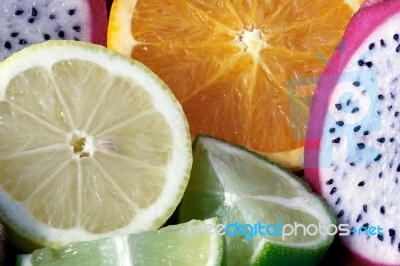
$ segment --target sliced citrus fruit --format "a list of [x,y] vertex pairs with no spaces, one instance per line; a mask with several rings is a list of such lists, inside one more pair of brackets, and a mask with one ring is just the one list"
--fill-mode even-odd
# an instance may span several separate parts
[[279,152],[289,152],[287,156],[276,155],[272,158],[287,164],[298,166],[302,163],[302,154],[310,100],[316,80],[339,41],[350,18],[360,4],[360,0],[345,1],[337,0],[310,1],[306,0],[273,1],[257,0],[250,1],[230,0],[209,1],[189,0],[115,0],[112,7],[108,32],[108,47],[139,60],[151,69],[168,84],[182,105],[189,121],[192,138],[201,133],[215,136],[265,154]]
[[[180,206],[179,217],[181,223],[193,219],[202,219],[216,216],[231,234],[225,234],[226,244],[226,260],[228,265],[314,265],[321,259],[333,240],[332,232],[330,227],[336,224],[335,220],[327,204],[318,196],[312,193],[303,181],[288,172],[269,162],[266,158],[245,149],[214,138],[202,136],[194,142],[193,153],[194,162],[191,177]],[[296,233],[289,234],[290,225],[294,227],[300,224]],[[315,232],[315,226],[322,229]],[[311,230],[305,231],[302,226]]]
[[217,266],[222,264],[223,254],[223,239],[215,234],[188,234],[190,226],[196,227],[201,226],[216,226],[216,219],[208,219],[204,221],[194,220],[189,223],[168,226],[163,228],[158,231],[152,231],[133,235],[123,236],[119,236],[86,242],[74,243],[54,251],[49,248],[36,250],[30,255],[23,255],[19,257],[17,265],[26,266],[39,266],[43,265],[50,266],[67,266],[74,265],[87,266],[91,265],[96,266],[112,266],[121,265],[126,266],[133,265],[138,266],[161,265],[186,266],[186,265],[199,266]]
[[17,235],[10,240],[15,242],[22,237],[24,242],[16,243],[24,250],[32,249],[27,242],[37,246],[46,245],[56,247],[73,242],[94,239],[114,234],[131,233],[157,228],[165,222],[179,203],[187,184],[192,162],[190,133],[182,108],[164,83],[141,64],[100,46],[71,41],[53,41],[27,48],[5,60],[0,66],[0,154],[0,210],[9,229]]

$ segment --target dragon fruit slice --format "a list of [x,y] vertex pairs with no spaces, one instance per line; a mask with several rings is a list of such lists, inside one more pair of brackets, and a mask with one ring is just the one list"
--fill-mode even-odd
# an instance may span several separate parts
[[106,40],[107,22],[108,23],[106,4],[105,0],[1,0],[0,17],[0,61],[17,51],[22,49],[31,44],[43,42],[52,39],[57,39],[80,40],[96,43],[105,46]]
[[379,265],[400,265],[400,148],[398,144],[400,140],[400,1],[368,1],[376,3],[366,5],[353,17],[337,50],[329,62],[325,71],[319,82],[312,104],[305,148],[305,179],[319,192],[324,196],[332,208],[340,224],[348,224],[350,235],[341,237],[342,242],[354,254],[353,258],[366,264]]

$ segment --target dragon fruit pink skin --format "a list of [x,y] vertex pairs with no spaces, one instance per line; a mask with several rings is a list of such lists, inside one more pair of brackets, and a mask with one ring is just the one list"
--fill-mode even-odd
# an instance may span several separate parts
[[34,1],[30,0],[2,0],[0,11],[0,61],[9,56],[13,53],[35,43],[44,42],[48,40],[61,39],[83,41],[91,42],[105,46],[108,21],[107,9],[105,0],[38,0]]
[[361,8],[367,7],[372,5],[378,3],[385,1],[388,1],[386,0],[365,0],[360,7]]
[[381,226],[384,234],[367,236],[355,234],[341,237],[342,243],[353,253],[348,265],[400,265],[400,158],[397,147],[400,139],[400,82],[400,45],[400,0],[380,1],[373,0],[365,2],[362,8],[354,15],[337,50],[330,60],[324,73],[320,78],[312,103],[305,147],[305,178],[314,189],[326,198],[341,224],[349,224],[349,228],[357,229],[364,225],[371,226]]
[[107,29],[108,25],[108,20],[107,3],[103,0],[88,0],[89,6],[92,14],[90,21],[92,30],[91,33],[90,42],[104,46],[106,46]]

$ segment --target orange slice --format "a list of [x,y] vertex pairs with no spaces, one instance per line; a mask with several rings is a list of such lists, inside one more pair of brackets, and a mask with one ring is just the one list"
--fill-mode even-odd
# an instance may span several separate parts
[[243,145],[258,152],[272,155],[272,159],[288,166],[301,166],[302,156],[310,100],[316,80],[323,70],[326,62],[338,43],[348,22],[355,10],[360,5],[359,1],[327,0],[316,1],[300,0],[275,1],[271,0],[214,0],[210,1],[190,0],[115,0],[112,6],[108,34],[108,46],[145,64],[167,83],[181,103],[189,121],[192,138],[200,133],[222,138],[234,143]]

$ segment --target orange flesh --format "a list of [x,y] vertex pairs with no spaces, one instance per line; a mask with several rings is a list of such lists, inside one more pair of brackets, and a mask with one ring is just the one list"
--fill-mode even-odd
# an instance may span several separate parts
[[[133,37],[137,43],[132,50],[131,56],[145,64],[167,83],[182,104],[189,121],[192,136],[202,133],[225,139],[261,152],[277,152],[286,151],[303,146],[308,114],[308,107],[315,81],[322,72],[325,64],[337,45],[353,12],[348,6],[341,1],[334,0],[318,1],[300,0],[284,1],[276,0],[232,1],[214,0],[205,1],[195,0],[138,0],[133,16],[132,25]],[[288,87],[294,90],[288,94]],[[296,84],[293,88],[288,84]]]

